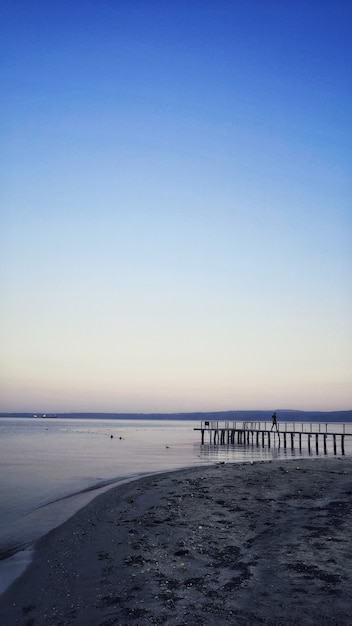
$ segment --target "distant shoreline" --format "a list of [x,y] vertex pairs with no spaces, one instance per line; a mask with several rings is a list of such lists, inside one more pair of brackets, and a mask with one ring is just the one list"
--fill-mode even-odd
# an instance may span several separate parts
[[[0,412],[0,418],[42,418],[47,419],[51,418],[68,419],[87,419],[160,420],[177,420],[194,421],[207,419],[216,420],[238,420],[251,421],[255,420],[266,421],[270,420],[273,411],[263,410],[235,410],[231,411],[201,412],[163,413],[140,413],[68,412],[64,413],[54,412]],[[311,411],[284,409],[276,409],[279,421],[320,422],[348,422],[352,421],[352,410],[340,411]]]

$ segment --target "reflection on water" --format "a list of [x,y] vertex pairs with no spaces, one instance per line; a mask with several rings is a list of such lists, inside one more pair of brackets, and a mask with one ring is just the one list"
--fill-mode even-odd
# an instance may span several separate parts
[[205,444],[200,447],[200,456],[203,461],[211,463],[216,462],[234,463],[238,462],[271,460],[281,458],[285,459],[290,458],[295,458],[297,455],[295,450],[281,448],[277,446],[266,446],[262,447],[251,444],[248,445],[236,444],[213,445]]

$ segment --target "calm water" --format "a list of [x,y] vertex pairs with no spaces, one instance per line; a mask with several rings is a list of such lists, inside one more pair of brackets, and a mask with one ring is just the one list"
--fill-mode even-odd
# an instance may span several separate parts
[[[96,495],[119,481],[149,473],[217,462],[237,462],[278,458],[284,459],[309,455],[305,447],[302,451],[279,448],[276,439],[270,448],[253,445],[228,445],[222,446],[200,445],[200,433],[193,430],[200,423],[188,421],[111,420],[0,418],[0,559],[7,559],[12,554],[21,551],[51,529],[63,522]],[[352,453],[346,440],[345,454]],[[330,443],[327,455],[334,455]],[[311,455],[316,455],[312,445]]]

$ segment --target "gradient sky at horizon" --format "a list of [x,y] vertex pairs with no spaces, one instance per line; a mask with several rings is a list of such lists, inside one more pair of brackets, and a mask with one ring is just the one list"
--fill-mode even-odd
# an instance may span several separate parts
[[4,0],[0,3],[1,97],[1,223],[0,246],[1,278],[0,331],[1,346],[0,411],[175,411],[279,408],[333,410],[352,409],[352,270],[351,131],[352,4],[348,0],[298,2],[293,0],[133,1]]

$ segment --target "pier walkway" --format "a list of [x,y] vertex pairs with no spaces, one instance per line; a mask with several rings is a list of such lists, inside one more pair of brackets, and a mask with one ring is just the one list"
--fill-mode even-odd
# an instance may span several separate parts
[[280,422],[273,429],[271,422],[251,421],[243,422],[221,421],[202,421],[200,427],[194,428],[195,432],[200,430],[202,446],[206,442],[212,445],[239,444],[254,444],[270,447],[272,441],[277,442],[285,448],[289,445],[293,450],[297,441],[300,451],[302,447],[302,441],[304,437],[310,451],[313,439],[317,453],[319,449],[319,444],[323,445],[325,454],[327,450],[327,437],[332,438],[334,454],[337,454],[337,442],[339,441],[342,455],[344,452],[345,437],[352,437],[352,424],[330,423],[303,423]]

